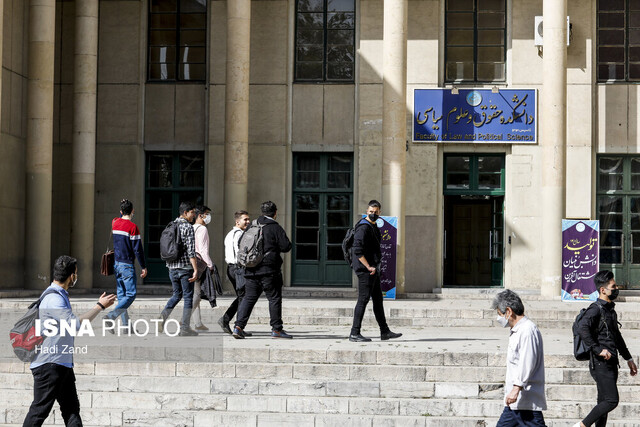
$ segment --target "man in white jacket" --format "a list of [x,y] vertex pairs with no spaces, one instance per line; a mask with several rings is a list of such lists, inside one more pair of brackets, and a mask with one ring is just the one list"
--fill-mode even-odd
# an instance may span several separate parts
[[507,364],[505,387],[505,407],[496,427],[537,426],[546,426],[542,412],[546,410],[544,357],[542,336],[536,325],[524,315],[524,306],[519,296],[511,290],[506,290],[496,295],[491,307],[496,310],[498,315],[497,322],[503,327],[510,327],[510,333],[507,356]]
[[[196,219],[193,226],[195,235],[195,249],[196,253],[207,265],[209,269],[213,270],[213,263],[209,254],[209,237],[207,227],[211,220],[211,209],[206,206],[199,205],[195,207]],[[195,329],[199,331],[207,331],[209,328],[202,324],[200,307],[201,295],[201,287],[202,279],[197,279],[194,286],[193,305],[193,311],[192,315],[195,325]]]

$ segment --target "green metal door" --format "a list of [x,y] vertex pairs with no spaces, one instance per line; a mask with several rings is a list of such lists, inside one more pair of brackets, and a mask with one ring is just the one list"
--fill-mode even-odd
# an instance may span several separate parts
[[614,271],[618,284],[630,289],[640,289],[640,157],[626,156],[605,156],[598,158],[598,180],[597,213],[600,224],[600,268]]
[[346,232],[352,225],[353,211],[351,183],[352,167],[352,158],[350,154],[333,154],[301,153],[294,157],[293,243],[292,284],[302,286],[351,286],[351,270],[342,257],[341,243]]
[[147,156],[147,173],[145,199],[145,230],[144,234],[145,246],[145,253],[148,266],[148,275],[145,279],[145,283],[170,283],[165,262],[160,258],[159,242],[161,233],[167,224],[178,216],[179,204],[184,201],[189,201],[195,204],[202,204],[204,200],[204,154],[200,152],[166,153],[149,152]]

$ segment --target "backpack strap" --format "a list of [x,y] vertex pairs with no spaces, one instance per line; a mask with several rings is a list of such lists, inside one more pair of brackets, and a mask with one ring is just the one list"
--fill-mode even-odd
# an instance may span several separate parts
[[53,293],[59,293],[58,291],[50,287],[49,287],[42,293],[38,300],[34,301],[28,308],[30,309],[34,307],[39,307],[45,296],[46,296]]

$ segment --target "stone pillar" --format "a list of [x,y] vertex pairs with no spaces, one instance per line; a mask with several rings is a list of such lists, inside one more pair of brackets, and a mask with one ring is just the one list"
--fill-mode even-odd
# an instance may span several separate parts
[[567,56],[566,52],[567,28],[566,18],[567,14],[567,0],[543,0],[543,21],[544,28],[542,110],[541,118],[542,138],[540,145],[542,152],[542,238],[540,242],[542,246],[542,275],[541,294],[548,297],[560,295],[562,264],[562,242],[561,221],[565,214],[565,163],[566,141],[566,112],[567,86],[566,70]]
[[71,186],[71,255],[78,259],[79,280],[78,285],[84,288],[92,288],[94,270],[94,205],[95,183],[96,119],[98,32],[98,22],[99,0],[82,0],[76,1],[74,84],[74,109]]
[[407,136],[406,131],[406,84],[407,62],[406,56],[407,34],[407,0],[384,0],[383,57],[383,120],[382,131],[383,135],[382,150],[382,206],[384,215],[398,216],[397,278],[397,292],[404,293],[405,275],[405,187],[406,145]]
[[225,122],[224,215],[224,229],[234,224],[233,213],[239,209],[248,209],[247,202],[248,166],[248,136],[249,102],[250,48],[251,0],[227,0],[227,32],[225,106]]
[[52,186],[54,69],[55,47],[55,12],[56,0],[31,0],[29,8],[28,81],[26,158],[25,237],[25,287],[33,289],[42,289],[48,285],[51,279]]

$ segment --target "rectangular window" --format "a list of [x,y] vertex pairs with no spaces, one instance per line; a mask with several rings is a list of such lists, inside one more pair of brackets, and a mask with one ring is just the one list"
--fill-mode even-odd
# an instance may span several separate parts
[[296,7],[295,81],[328,82],[350,82],[354,81],[355,55],[355,0],[297,0]]
[[612,82],[617,81],[626,82],[640,81],[640,0],[599,0],[597,8],[597,70],[599,82]]
[[449,82],[492,82],[505,80],[506,34],[506,0],[447,0],[445,12],[445,80]]
[[148,71],[148,81],[205,81],[206,75],[206,54],[207,0],[150,0],[149,4]]
[[148,275],[144,283],[169,283],[165,263],[161,260],[159,246],[160,236],[167,224],[178,216],[178,209],[181,202],[191,202],[197,204],[204,204],[204,184],[205,158],[203,152],[148,152],[146,161],[145,216],[144,244],[148,267]]
[[505,159],[503,154],[483,154],[473,155],[467,154],[445,154],[444,161],[444,179],[445,183],[444,192],[445,195],[505,195]]

